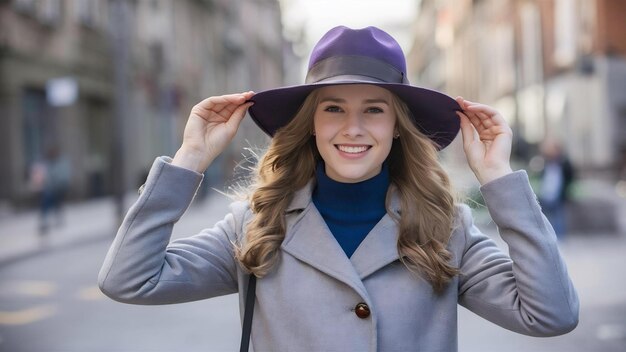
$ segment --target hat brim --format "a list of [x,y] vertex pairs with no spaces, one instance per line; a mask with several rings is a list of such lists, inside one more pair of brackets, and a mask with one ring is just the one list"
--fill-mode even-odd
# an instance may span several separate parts
[[298,111],[308,95],[313,91],[324,86],[346,84],[373,84],[389,90],[403,100],[411,112],[413,121],[420,131],[430,138],[441,151],[454,140],[460,129],[460,122],[456,112],[462,110],[457,102],[449,96],[439,92],[406,84],[378,82],[351,77],[343,76],[317,83],[272,89],[260,92],[254,95],[251,100],[254,104],[249,109],[250,116],[261,129],[270,136],[274,136],[277,130],[288,124]]

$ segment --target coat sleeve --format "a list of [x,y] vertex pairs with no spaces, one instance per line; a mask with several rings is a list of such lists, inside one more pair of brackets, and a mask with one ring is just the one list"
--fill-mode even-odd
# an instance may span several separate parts
[[466,239],[460,266],[459,289],[459,303],[479,315],[509,330],[532,336],[556,336],[573,330],[577,326],[579,305],[578,298],[558,248],[555,234],[550,224],[543,215],[524,171],[519,171],[493,181],[480,188],[491,215],[509,249],[509,256],[501,251],[494,242],[475,227],[468,206],[463,208],[461,216]]
[[214,226],[194,236],[170,242],[173,227],[189,206],[202,179],[202,175],[170,164],[168,157],[159,157],[154,163],[140,197],[127,213],[107,254],[98,278],[99,286],[103,293],[115,300],[126,303],[141,304],[166,304],[192,301],[237,292],[237,264],[234,257],[233,246],[238,231],[242,228],[241,223],[232,212]]

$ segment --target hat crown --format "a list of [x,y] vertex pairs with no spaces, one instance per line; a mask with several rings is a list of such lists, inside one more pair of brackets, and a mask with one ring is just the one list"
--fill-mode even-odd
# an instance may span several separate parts
[[404,54],[400,46],[396,40],[388,34],[380,29],[372,26],[361,29],[353,29],[343,26],[339,26],[332,29],[325,34],[314,47],[310,57],[308,69],[309,70],[319,62],[325,59],[338,56],[359,56],[382,61],[396,68],[397,70],[406,75],[406,63]]

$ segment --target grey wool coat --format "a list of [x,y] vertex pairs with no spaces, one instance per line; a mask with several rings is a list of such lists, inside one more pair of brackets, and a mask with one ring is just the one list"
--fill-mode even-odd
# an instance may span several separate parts
[[[461,272],[441,295],[436,295],[428,283],[412,274],[400,263],[396,247],[397,225],[388,214],[374,227],[351,257],[347,257],[330,232],[311,200],[312,184],[296,193],[286,212],[287,230],[280,252],[280,262],[270,274],[258,280],[252,329],[251,344],[255,351],[457,351],[457,303],[507,329],[532,336],[552,336],[566,333],[574,329],[578,321],[578,298],[558,249],[554,232],[542,213],[524,171],[518,171],[484,185],[481,190],[492,216],[509,248],[508,255],[475,227],[468,206],[458,206],[455,226],[449,244],[453,263]],[[253,216],[246,202],[234,202],[228,215],[218,223],[194,236],[170,242],[171,229],[188,207],[202,179],[200,174],[170,165],[168,157],[159,157],[154,163],[142,194],[126,216],[108,253],[99,275],[99,286],[107,296],[122,302],[137,304],[166,304],[197,300],[239,292],[240,306],[243,310],[248,277],[233,257],[233,243],[243,237],[246,224]],[[365,303],[370,309],[369,317],[358,317],[355,308],[358,303]]]

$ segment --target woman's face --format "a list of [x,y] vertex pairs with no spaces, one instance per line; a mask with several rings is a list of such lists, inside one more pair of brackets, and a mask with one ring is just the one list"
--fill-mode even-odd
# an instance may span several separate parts
[[319,92],[319,101],[314,114],[314,125],[316,145],[325,163],[327,176],[336,181],[347,183],[354,183],[366,180],[375,176],[380,173],[382,165],[391,150],[396,124],[396,115],[392,107],[392,94],[385,89],[372,85],[362,85],[338,85],[321,88]]

